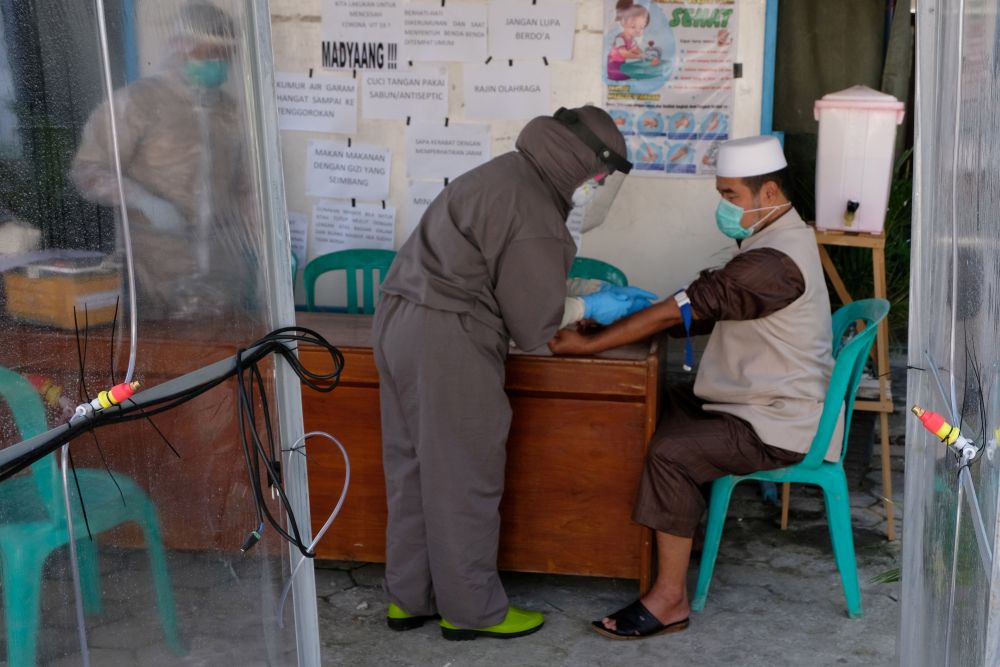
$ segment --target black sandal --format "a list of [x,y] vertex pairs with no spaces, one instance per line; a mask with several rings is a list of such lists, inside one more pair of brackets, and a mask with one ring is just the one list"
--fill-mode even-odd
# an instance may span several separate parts
[[668,634],[682,631],[687,629],[689,625],[689,618],[665,625],[660,622],[640,601],[637,600],[631,604],[606,617],[616,621],[616,630],[611,630],[604,626],[601,620],[592,622],[592,626],[597,633],[614,640],[636,640],[662,634]]

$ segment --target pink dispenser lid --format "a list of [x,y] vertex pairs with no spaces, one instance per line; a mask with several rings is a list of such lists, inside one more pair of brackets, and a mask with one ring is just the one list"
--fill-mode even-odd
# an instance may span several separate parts
[[896,113],[896,124],[902,123],[905,112],[905,105],[892,95],[880,92],[863,85],[858,85],[844,90],[828,94],[816,102],[814,108],[814,116],[818,121],[820,110],[834,108]]

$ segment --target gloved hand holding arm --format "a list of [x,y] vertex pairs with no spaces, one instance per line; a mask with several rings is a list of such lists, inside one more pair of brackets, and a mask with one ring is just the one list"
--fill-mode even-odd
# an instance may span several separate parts
[[[592,335],[584,335],[572,329],[560,330],[548,345],[553,354],[595,354],[613,348],[643,340],[656,333],[681,323],[681,312],[674,298],[671,297],[632,316],[622,320]],[[698,311],[691,311],[695,320],[699,319]]]
[[591,319],[603,325],[609,325],[621,318],[647,308],[658,298],[656,294],[634,287],[622,287],[607,285],[595,293],[580,297],[584,304],[584,319]]
[[567,297],[564,303],[563,317],[559,328],[561,329],[574,324],[584,319],[585,306],[582,297],[597,292],[609,285],[605,282],[597,279],[575,278],[568,278],[566,282],[567,290]]

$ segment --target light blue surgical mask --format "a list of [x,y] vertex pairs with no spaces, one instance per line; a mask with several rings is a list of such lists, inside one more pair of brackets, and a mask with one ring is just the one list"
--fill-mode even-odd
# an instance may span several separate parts
[[228,64],[225,60],[219,59],[211,59],[207,60],[192,60],[188,61],[185,67],[185,73],[189,80],[195,85],[206,88],[216,88],[222,85],[228,79]]
[[[749,209],[745,209],[725,199],[721,199],[717,207],[715,216],[718,228],[725,235],[736,240],[743,240],[751,236],[757,227],[768,220],[771,216],[771,212],[792,205],[788,202],[774,206]],[[770,212],[750,227],[742,227],[741,222],[744,214],[748,212],[763,211],[766,210]]]

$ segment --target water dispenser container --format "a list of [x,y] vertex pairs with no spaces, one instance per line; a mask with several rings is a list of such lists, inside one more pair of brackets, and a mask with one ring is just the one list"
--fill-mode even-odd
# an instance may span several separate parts
[[884,225],[894,153],[896,128],[904,118],[904,104],[892,96],[864,86],[856,86],[826,95],[815,103],[814,114],[819,123],[819,133],[816,172],[816,228],[873,233],[881,233]]

